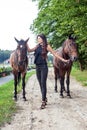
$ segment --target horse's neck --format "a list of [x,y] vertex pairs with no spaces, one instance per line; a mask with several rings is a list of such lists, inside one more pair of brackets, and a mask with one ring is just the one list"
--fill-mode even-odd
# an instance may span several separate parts
[[69,57],[64,51],[63,47],[62,46],[60,47],[56,50],[60,56],[64,58],[65,59],[69,59]]

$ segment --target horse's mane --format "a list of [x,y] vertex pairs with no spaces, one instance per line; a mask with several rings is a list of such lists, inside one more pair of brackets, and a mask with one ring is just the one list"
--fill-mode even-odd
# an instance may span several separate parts
[[61,46],[56,49],[56,51],[62,51],[62,50],[65,46],[69,39],[67,38],[62,44]]
[[62,44],[63,49],[69,40],[68,37]]
[[60,47],[55,50],[57,51],[62,51],[63,47],[61,45]]

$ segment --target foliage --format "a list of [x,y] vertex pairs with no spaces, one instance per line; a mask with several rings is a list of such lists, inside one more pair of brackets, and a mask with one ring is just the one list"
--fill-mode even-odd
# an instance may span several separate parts
[[9,59],[11,52],[12,51],[6,50],[0,50],[0,63],[4,62],[6,59]]
[[6,76],[10,74],[12,70],[12,68],[10,67],[0,67],[0,77]]
[[11,72],[12,71],[11,67],[0,67],[0,74],[1,72],[10,71]]
[[38,3],[38,16],[34,21],[30,28],[33,32],[37,34],[39,33],[43,33],[47,36],[48,40],[52,46],[52,47],[57,48],[61,45],[62,42],[66,39],[69,34],[71,34],[77,38],[76,41],[78,46],[79,54],[79,60],[81,69],[87,69],[87,9],[86,4],[87,6],[87,0],[43,0],[31,0],[33,1],[37,1]]

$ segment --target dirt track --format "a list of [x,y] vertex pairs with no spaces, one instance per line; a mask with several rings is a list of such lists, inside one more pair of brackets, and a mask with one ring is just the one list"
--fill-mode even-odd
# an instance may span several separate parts
[[65,96],[62,100],[59,96],[59,93],[55,93],[54,90],[54,75],[52,70],[50,70],[49,73],[47,83],[48,95],[47,93],[48,103],[45,109],[44,110],[40,110],[41,100],[41,95],[39,85],[36,78],[36,75],[33,75],[28,81],[26,85],[26,96],[28,100],[29,101],[24,102],[22,99],[22,94],[19,94],[18,100],[17,102],[17,106],[19,106],[21,108],[17,111],[19,112],[15,114],[11,123],[12,124],[7,124],[0,130],[87,130],[87,88],[82,87],[75,79],[71,78],[70,88],[71,92],[72,99],[68,99],[64,93]]

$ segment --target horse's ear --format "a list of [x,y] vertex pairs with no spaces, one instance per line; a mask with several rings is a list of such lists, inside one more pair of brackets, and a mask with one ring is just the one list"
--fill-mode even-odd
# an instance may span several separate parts
[[78,37],[74,36],[74,40],[78,39],[76,38]]
[[72,35],[70,33],[69,38],[69,39],[73,39]]
[[29,39],[29,37],[25,42],[27,43]]
[[76,36],[72,36],[72,34],[70,34],[69,36],[69,40],[70,39],[76,40]]
[[18,44],[19,42],[14,36],[14,40],[15,39]]

